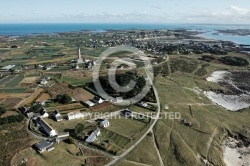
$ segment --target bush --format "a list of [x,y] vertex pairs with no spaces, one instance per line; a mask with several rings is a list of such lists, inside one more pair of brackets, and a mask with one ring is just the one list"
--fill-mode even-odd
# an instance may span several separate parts
[[0,116],[6,113],[6,112],[5,108],[1,107],[0,108]]
[[77,136],[83,132],[84,130],[84,125],[80,123],[78,123],[75,128],[74,131],[74,135]]
[[68,94],[64,94],[62,95],[60,94],[56,96],[56,98],[57,102],[58,102],[62,104],[69,104],[72,100],[72,99]]
[[0,125],[7,124],[11,123],[20,122],[24,120],[24,116],[21,114],[17,115],[12,115],[7,117],[1,118],[0,119]]
[[236,66],[248,66],[249,64],[249,63],[246,59],[238,57],[226,56],[224,57],[223,57],[220,59],[222,63],[229,65]]

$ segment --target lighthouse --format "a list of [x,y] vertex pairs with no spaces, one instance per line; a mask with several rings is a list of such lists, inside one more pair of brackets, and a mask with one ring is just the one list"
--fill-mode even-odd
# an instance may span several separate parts
[[81,55],[81,51],[79,47],[78,54],[77,64],[80,64],[84,63],[82,58]]

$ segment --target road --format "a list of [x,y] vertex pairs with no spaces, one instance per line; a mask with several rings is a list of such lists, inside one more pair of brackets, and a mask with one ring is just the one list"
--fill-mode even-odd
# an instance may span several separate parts
[[[120,156],[116,156],[112,157],[114,159],[111,162],[106,165],[106,166],[110,166],[115,164],[118,160],[124,157],[132,151],[142,140],[146,137],[148,133],[150,133],[155,125],[159,119],[160,115],[160,110],[161,110],[160,106],[160,102],[158,92],[155,86],[154,85],[149,73],[148,68],[147,66],[145,69],[145,71],[151,83],[156,97],[157,105],[157,115],[156,115],[153,123],[152,124],[139,140],[133,145],[122,154]],[[165,61],[160,64],[167,62],[169,60],[169,56],[167,56],[166,61]],[[161,165],[164,166],[162,165],[163,163],[161,162]]]

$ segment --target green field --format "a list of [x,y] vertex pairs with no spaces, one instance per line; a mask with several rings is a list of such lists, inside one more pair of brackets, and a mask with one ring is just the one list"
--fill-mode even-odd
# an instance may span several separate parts
[[147,125],[148,124],[137,120],[136,120],[128,118],[129,119],[122,118],[118,118],[120,119],[109,119],[110,123],[110,125],[108,129],[109,130],[113,132],[117,133],[125,137],[130,139],[134,138],[134,136],[138,135]]
[[15,79],[13,79],[4,86],[5,87],[14,87],[18,85],[19,83],[20,82],[21,82],[24,77],[22,74],[18,74],[20,75],[17,75],[13,78]]
[[4,85],[13,79],[16,75],[10,75],[8,76],[7,76],[1,79],[0,82],[0,86],[3,86]]
[[26,93],[28,89],[26,88],[0,88],[0,92],[3,93]]

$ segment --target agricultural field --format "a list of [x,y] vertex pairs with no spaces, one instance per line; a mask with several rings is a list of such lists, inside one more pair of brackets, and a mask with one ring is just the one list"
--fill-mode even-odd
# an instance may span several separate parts
[[128,119],[121,117],[120,118],[114,119],[109,119],[110,125],[108,128],[108,130],[123,136],[129,139],[133,139],[135,137],[140,134],[140,133],[147,125],[147,123],[142,122],[138,120],[128,118]]
[[4,107],[9,109],[17,107],[15,106],[17,105],[24,99],[20,98],[14,97],[12,98],[4,98],[0,99],[0,105],[4,106]]
[[38,76],[28,76],[24,78],[23,78],[21,82],[20,81],[19,86],[29,86],[34,84],[41,78]]
[[17,76],[15,75],[9,75],[5,77],[0,80],[0,86],[3,87],[13,79]]
[[86,102],[85,101],[95,98],[94,97],[94,95],[86,90],[84,89],[82,89],[81,92],[78,93],[73,96],[72,96],[75,100],[80,101]]
[[38,88],[33,94],[22,103],[22,105],[27,105],[33,102],[44,90],[43,88]]
[[40,102],[48,100],[50,97],[51,96],[47,93],[43,93],[41,94],[37,97],[36,102]]
[[[68,84],[64,83],[55,83],[54,85],[49,88],[49,94],[53,97],[51,98],[55,98],[57,94],[66,94],[64,93],[71,95],[69,96],[73,96],[80,93],[84,93],[86,91],[82,89],[84,88],[73,88],[75,89],[70,88]],[[87,94],[88,96],[88,93]]]
[[11,163],[13,165],[18,164],[16,165],[21,165],[22,162],[24,158],[28,158],[27,159],[26,165],[32,165],[41,166],[48,165],[46,166],[65,165],[85,165],[83,164],[90,165],[102,166],[104,165],[110,161],[110,158],[101,154],[86,148],[82,147],[81,148],[85,155],[81,156],[77,156],[78,146],[71,144],[63,142],[60,142],[60,143],[56,145],[54,150],[48,153],[48,152],[41,155],[36,152],[33,148],[27,148],[21,151],[14,156]]
[[101,129],[101,134],[94,143],[95,144],[101,145],[101,143],[108,140],[109,143],[108,144],[105,148],[105,152],[106,151],[112,154],[121,154],[126,148],[125,146],[129,144],[131,141],[131,140],[121,135],[111,131],[105,129]]
[[5,85],[4,87],[15,87],[23,80],[24,76],[25,75],[20,74],[18,75],[17,75],[10,81],[6,84]]
[[73,104],[59,105],[54,107],[54,109],[56,109],[60,111],[67,111],[70,110],[68,111],[73,110],[79,109],[83,109],[87,108],[82,105],[83,104],[77,103],[71,103]]
[[8,88],[0,88],[0,92],[3,93],[29,93],[32,91],[30,89],[26,88],[10,88],[6,87]]

